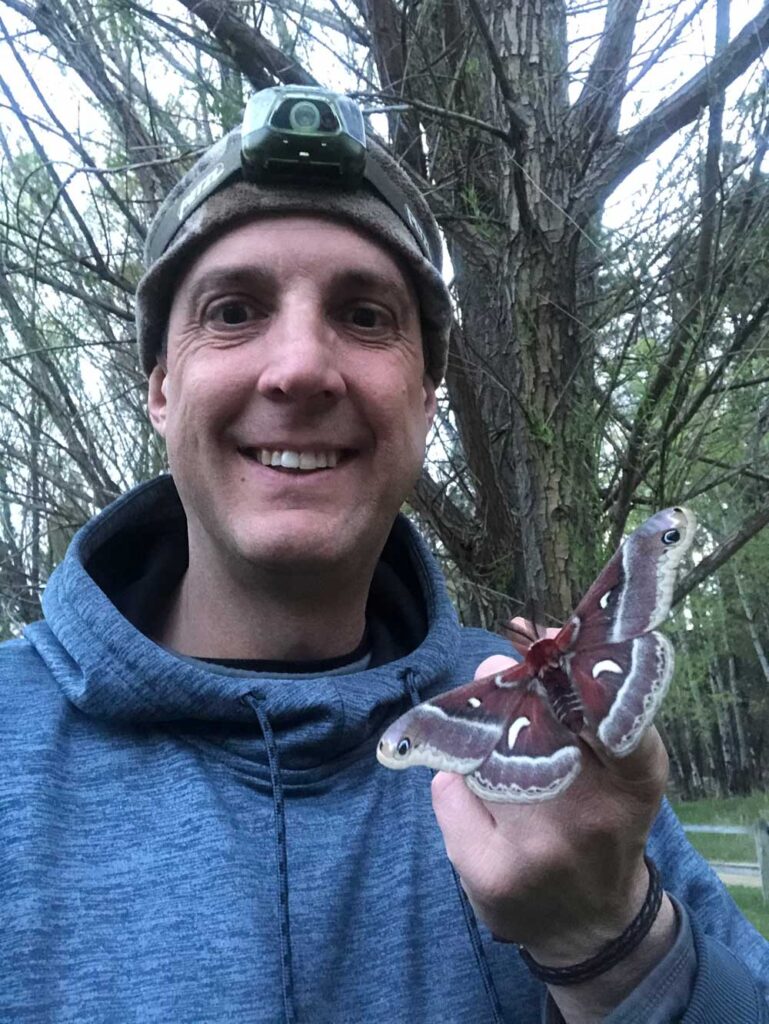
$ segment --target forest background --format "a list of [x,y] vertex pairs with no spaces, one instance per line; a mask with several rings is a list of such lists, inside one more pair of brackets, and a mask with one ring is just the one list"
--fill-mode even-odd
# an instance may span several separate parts
[[135,359],[132,299],[148,223],[168,189],[203,150],[237,122],[252,90],[279,83],[321,84],[354,92],[427,195],[445,236],[456,308],[448,374],[428,461],[410,506],[443,562],[463,620],[491,628],[514,613],[561,622],[621,536],[658,507],[686,502],[701,520],[693,563],[679,584],[671,631],[678,654],[676,677],[661,718],[676,787],[683,796],[740,794],[765,785],[769,771],[769,608],[765,599],[769,550],[769,312],[769,96],[764,54],[769,42],[769,7],[718,0],[195,0],[136,3],[131,0],[2,0],[0,21],[0,636],[11,636],[40,614],[40,593],[76,529],[123,491],[165,469],[165,455],[145,416],[145,384]]

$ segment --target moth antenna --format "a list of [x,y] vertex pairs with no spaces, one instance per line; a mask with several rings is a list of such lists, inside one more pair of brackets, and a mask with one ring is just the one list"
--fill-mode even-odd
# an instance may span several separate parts
[[526,620],[519,617],[516,617],[503,622],[498,623],[498,630],[515,648],[521,655],[525,655],[531,645],[537,638],[537,634],[531,630],[531,624]]

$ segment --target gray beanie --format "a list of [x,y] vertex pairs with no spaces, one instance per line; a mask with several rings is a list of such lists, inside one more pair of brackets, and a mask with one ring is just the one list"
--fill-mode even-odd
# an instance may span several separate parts
[[[211,195],[182,221],[186,207],[194,207],[196,183],[204,191],[206,175],[215,174],[229,146],[240,146],[240,126],[209,149],[171,190],[149,228],[144,259],[146,270],[137,287],[136,302],[137,340],[141,362],[146,374],[151,373],[163,345],[172,296],[179,273],[191,259],[228,230],[261,214],[305,213],[326,216],[349,223],[390,249],[408,267],[419,298],[426,370],[436,384],[442,380],[445,370],[452,313],[448,289],[437,266],[422,253],[425,244],[440,265],[441,240],[435,218],[414,183],[382,146],[368,136],[367,155],[404,194],[413,231],[373,188],[366,186],[350,191],[320,185],[260,184],[237,179]],[[176,220],[182,220],[168,247],[153,262],[150,254],[158,228],[176,206]],[[423,238],[423,248],[418,244],[414,230]]]

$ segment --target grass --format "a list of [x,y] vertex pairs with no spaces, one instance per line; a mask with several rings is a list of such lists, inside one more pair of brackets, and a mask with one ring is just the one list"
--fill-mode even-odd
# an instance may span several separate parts
[[[745,797],[733,797],[722,799],[704,799],[688,802],[677,800],[671,801],[680,820],[685,824],[731,824],[752,826],[758,817],[769,820],[769,795],[760,793]],[[736,862],[756,862],[755,840],[751,835],[725,835],[688,833],[688,837],[694,847],[705,857],[710,860]]]
[[715,861],[756,863],[756,850],[754,838],[749,835],[719,835],[687,833],[687,837],[691,843],[706,859]]
[[744,915],[753,925],[762,936],[769,939],[769,905],[764,903],[761,889],[741,886],[729,886],[729,892]]
[[[705,799],[689,802],[670,800],[680,820],[685,824],[727,824],[752,826],[759,817],[769,821],[769,794],[754,794],[747,797],[733,797],[722,799]],[[749,835],[724,836],[688,833],[688,837],[695,848],[709,860],[756,862],[755,840]],[[764,937],[769,938],[769,906],[764,903],[761,889],[743,886],[729,886],[730,893],[745,916]]]
[[761,793],[743,797],[732,797],[720,799],[703,799],[692,801],[683,801],[679,799],[670,800],[680,820],[686,824],[739,824],[752,825],[759,816],[769,820],[769,793]]

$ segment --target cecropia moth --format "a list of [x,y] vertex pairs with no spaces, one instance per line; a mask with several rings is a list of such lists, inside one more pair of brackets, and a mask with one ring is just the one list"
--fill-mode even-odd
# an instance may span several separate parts
[[485,800],[531,802],[554,797],[568,787],[580,771],[581,751],[577,736],[589,736],[617,757],[626,756],[636,747],[659,707],[672,676],[674,658],[670,641],[655,629],[669,613],[678,564],[692,544],[697,520],[684,508],[670,508],[654,514],[622,543],[557,636],[535,640],[525,651],[524,660],[502,672],[470,682],[423,703],[401,716],[384,732],[376,753],[380,763],[395,770],[417,765],[463,774],[470,789]]

